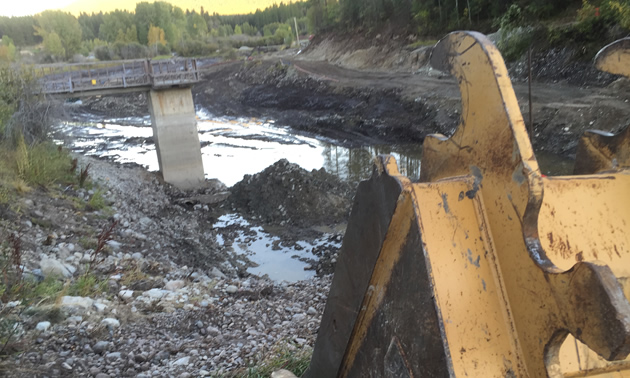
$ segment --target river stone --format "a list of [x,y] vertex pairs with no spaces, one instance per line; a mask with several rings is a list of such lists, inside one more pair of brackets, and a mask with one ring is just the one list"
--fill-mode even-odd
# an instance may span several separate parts
[[170,291],[175,291],[180,289],[184,287],[185,286],[185,282],[182,280],[171,280],[173,281],[169,281],[165,284],[164,289]]
[[151,300],[159,300],[169,293],[167,292],[169,291],[161,289],[156,288],[143,292],[142,296],[147,298]]
[[62,277],[66,278],[71,277],[74,272],[77,269],[69,265],[63,263],[57,260],[48,258],[45,258],[40,261],[40,268],[45,277],[51,276],[55,277]]
[[100,341],[96,343],[92,349],[96,354],[101,354],[108,350],[109,348],[109,342],[105,341]]
[[108,306],[102,303],[94,303],[93,305],[97,312],[104,312],[107,307]]
[[122,245],[121,243],[113,240],[110,240],[105,243],[111,247],[115,250],[119,250]]
[[110,361],[117,360],[121,359],[121,353],[119,352],[111,352],[113,353],[109,353],[105,356],[106,360]]
[[306,315],[302,314],[295,314],[294,316],[293,314],[292,320],[296,322],[301,322],[305,320],[306,319]]
[[112,327],[112,328],[116,328],[120,326],[120,322],[116,319],[112,318],[106,318],[101,321],[101,324]]
[[122,290],[118,293],[119,299],[120,297],[123,301],[127,302],[133,299],[134,290]]
[[188,365],[190,360],[190,357],[188,356],[184,357],[183,357],[177,360],[172,363],[173,366],[177,366]]
[[276,371],[271,374],[271,378],[297,378],[294,374],[287,370],[282,369],[277,371]]
[[210,270],[209,275],[211,277],[212,277],[220,279],[225,279],[227,278],[224,273],[219,270],[218,268],[214,267]]
[[131,255],[132,259],[139,260],[140,260],[144,257],[143,256],[140,252],[136,252]]
[[234,285],[230,285],[226,288],[226,292],[230,294],[233,294],[237,292],[238,290],[238,288]]
[[61,307],[67,311],[72,312],[80,312],[88,310],[92,307],[94,302],[91,298],[85,297],[67,296],[63,296],[61,300]]
[[47,331],[51,325],[51,323],[47,321],[42,321],[44,322],[39,322],[36,326],[36,330],[43,332]]

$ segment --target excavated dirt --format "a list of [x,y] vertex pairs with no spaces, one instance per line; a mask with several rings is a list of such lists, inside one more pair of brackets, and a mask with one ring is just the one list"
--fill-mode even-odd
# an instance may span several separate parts
[[[380,42],[357,44],[358,48],[343,54],[345,44],[340,41],[325,40],[300,55],[288,50],[277,56],[263,56],[261,60],[228,62],[205,67],[202,81],[193,88],[195,104],[215,116],[252,117],[275,120],[276,124],[290,126],[297,131],[332,139],[339,145],[352,146],[374,144],[421,143],[426,135],[433,133],[451,135],[460,121],[461,99],[456,82],[446,74],[430,69],[426,64],[430,46],[409,52],[400,41],[392,48],[378,48]],[[615,133],[630,122],[630,94],[627,82],[610,75],[597,72],[585,62],[574,60],[572,51],[555,49],[535,55],[532,91],[534,129],[533,144],[536,150],[573,158],[579,137],[586,129],[597,129]],[[80,113],[106,114],[111,117],[147,117],[146,98],[141,95],[129,95],[121,98],[105,97],[85,100],[83,105],[76,107]],[[525,121],[529,124],[528,103],[528,86],[524,79],[526,65],[521,61],[510,66],[514,89]],[[392,53],[400,64],[384,59]]]
[[271,225],[302,227],[310,227],[320,225],[332,225],[346,222],[348,217],[353,195],[353,188],[347,183],[321,169],[309,172],[283,158],[256,175],[246,175],[243,180],[232,187],[229,200],[234,208],[246,216]]

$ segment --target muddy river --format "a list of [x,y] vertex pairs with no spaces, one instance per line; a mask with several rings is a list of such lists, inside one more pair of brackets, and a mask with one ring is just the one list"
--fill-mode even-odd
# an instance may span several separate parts
[[[308,170],[324,168],[330,173],[355,184],[371,175],[373,157],[378,154],[390,154],[396,157],[401,173],[417,180],[420,171],[421,145],[375,145],[352,148],[343,147],[333,141],[317,136],[298,133],[286,126],[277,125],[271,120],[216,117],[200,109],[197,113],[199,134],[206,177],[218,179],[229,187],[242,180],[244,175],[257,173],[284,157]],[[96,121],[86,115],[80,122],[65,123],[59,126],[58,139],[75,152],[106,158],[119,163],[132,163],[142,165],[152,172],[159,169],[149,117],[143,118],[109,119]],[[248,269],[252,274],[267,274],[273,279],[282,279],[293,281],[312,277],[314,273],[303,269],[307,264],[301,261],[305,258],[317,259],[309,250],[318,246],[321,241],[304,242],[301,253],[285,250],[271,250],[268,246],[273,243],[273,237],[263,232],[260,227],[248,227],[257,233],[257,243],[243,243],[238,239],[230,247],[257,263],[258,267]],[[548,175],[568,174],[572,168],[573,161],[560,157],[543,153],[537,155],[542,172]],[[246,226],[247,222],[235,214],[220,218],[215,226],[218,230],[236,222]]]

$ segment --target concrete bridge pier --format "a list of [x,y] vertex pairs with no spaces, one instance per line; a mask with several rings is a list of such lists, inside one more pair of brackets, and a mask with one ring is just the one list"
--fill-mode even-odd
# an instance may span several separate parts
[[195,111],[191,88],[170,88],[161,90],[152,89],[149,93],[149,107],[160,170],[165,181],[181,189],[189,189],[199,186],[204,180],[204,171],[199,138],[196,124]]

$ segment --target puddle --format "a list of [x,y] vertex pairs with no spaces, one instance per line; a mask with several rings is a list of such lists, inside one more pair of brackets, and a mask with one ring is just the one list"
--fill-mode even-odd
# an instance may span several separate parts
[[[335,145],[332,141],[296,134],[288,127],[276,126],[273,122],[247,118],[216,118],[200,110],[198,116],[199,137],[202,144],[202,157],[207,178],[216,178],[230,187],[242,179],[244,175],[257,173],[283,158],[308,170],[324,168],[329,172],[355,184],[371,175],[373,156],[383,153],[393,154],[399,162],[401,173],[407,175],[413,179],[419,177],[421,150],[420,145],[370,146],[350,148]],[[152,171],[160,170],[152,134],[152,128],[148,126],[126,126],[151,123],[145,118],[109,119],[100,123],[93,122],[93,118],[87,118],[85,122],[66,123],[59,126],[58,138],[75,151],[88,155],[110,158],[119,163],[137,163]]]
[[[213,227],[219,231],[217,235],[217,242],[221,245],[232,248],[237,255],[244,255],[259,266],[247,268],[247,272],[259,276],[268,275],[271,280],[294,282],[311,278],[315,276],[315,270],[303,270],[310,265],[298,259],[318,260],[316,256],[311,252],[313,248],[326,244],[339,248],[341,243],[329,242],[329,235],[325,234],[320,238],[312,242],[300,241],[296,243],[301,249],[293,247],[289,248],[282,246],[280,238],[272,236],[264,232],[262,227],[253,227],[247,221],[237,214],[229,214],[219,217]],[[232,243],[226,243],[220,230],[234,225],[238,226],[237,235]],[[247,235],[243,229],[247,229]]]

